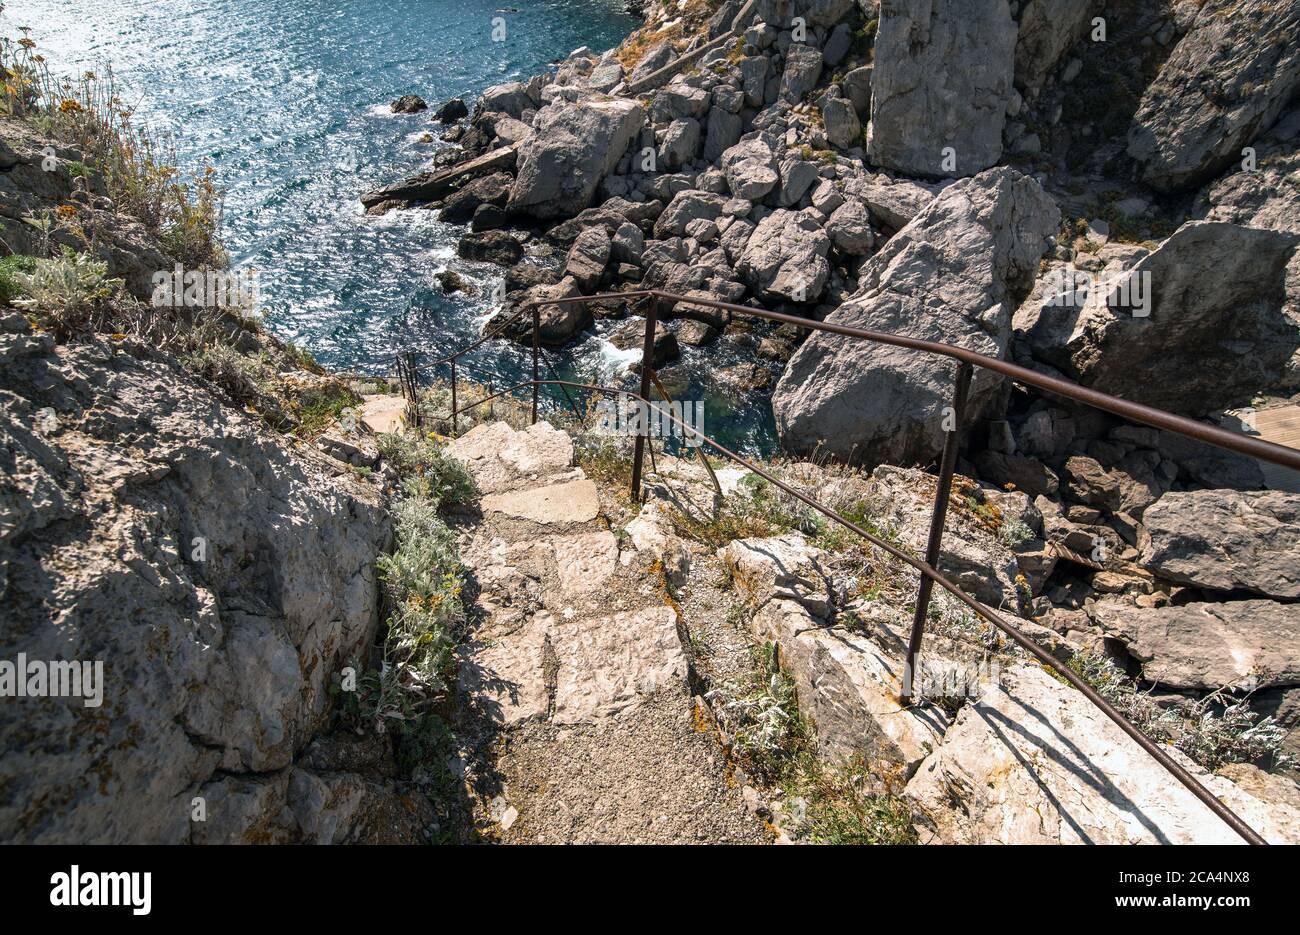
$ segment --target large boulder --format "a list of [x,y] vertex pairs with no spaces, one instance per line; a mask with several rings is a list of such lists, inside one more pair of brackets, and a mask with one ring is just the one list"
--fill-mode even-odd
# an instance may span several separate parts
[[440,220],[455,223],[463,223],[469,221],[480,206],[484,204],[489,204],[500,207],[506,205],[514,177],[508,172],[498,172],[472,180],[445,199],[439,216]]
[[[1039,259],[1060,222],[1056,205],[1036,182],[1009,168],[997,168],[949,186],[862,267],[859,292],[827,317],[827,322],[959,345],[995,357],[1005,356],[1010,333],[1010,314],[1016,300],[1031,284]],[[933,355],[819,332],[805,342],[790,362],[773,396],[773,406],[783,445],[792,451],[810,451],[819,444],[843,458],[853,451],[864,464],[928,462],[940,453],[944,436],[942,410],[952,402],[952,367]],[[995,396],[999,380],[978,368],[970,392],[970,413],[976,417]]]
[[855,175],[844,182],[845,193],[858,199],[869,209],[873,219],[882,227],[894,231],[900,230],[927,206],[942,188],[942,183],[926,183],[904,178],[891,180],[882,174],[874,176]]
[[520,144],[517,176],[507,205],[511,211],[543,218],[570,216],[588,207],[600,181],[614,169],[643,126],[645,119],[644,107],[625,98],[572,102],[558,101],[538,112],[533,126],[534,134]]
[[869,253],[875,241],[867,208],[859,200],[849,200],[837,207],[830,215],[825,229],[837,249],[848,256],[862,256]]
[[[102,664],[102,703],[88,706],[82,697],[8,697],[0,706],[0,841],[51,843],[184,843],[208,829],[223,839],[249,839],[278,820],[289,795],[303,826],[290,813],[276,840],[344,839],[361,814],[338,802],[340,824],[328,836],[304,830],[321,816],[309,796],[290,794],[289,784],[309,743],[333,718],[332,690],[346,666],[365,664],[377,634],[379,597],[374,567],[391,534],[379,489],[307,446],[291,446],[168,357],[134,340],[94,340],[55,349],[48,335],[0,334],[0,477],[0,658]],[[241,783],[270,784],[270,791],[239,809],[222,807],[223,792]],[[207,799],[207,825],[190,823],[195,795]]]
[[710,110],[706,126],[706,135],[702,155],[705,162],[716,163],[724,152],[738,142],[743,132],[744,120],[741,114],[730,112],[718,105]]
[[457,254],[465,259],[507,266],[513,266],[523,258],[523,247],[517,238],[502,230],[481,230],[471,232],[465,235],[457,242]]
[[872,162],[916,176],[970,176],[996,163],[1000,156],[1006,109],[1014,89],[1012,84],[1017,25],[1005,0],[898,0],[882,5],[875,45],[872,103],[867,145]]
[[1021,308],[1014,319],[1017,335],[1035,359],[1048,363],[1085,386],[1190,416],[1203,416],[1245,402],[1280,379],[1300,344],[1300,325],[1284,309],[1285,269],[1299,238],[1293,234],[1201,220],[1184,225],[1154,251],[1117,278],[1066,283],[1064,291]]
[[750,237],[736,269],[755,292],[770,299],[808,303],[816,302],[824,292],[831,269],[826,257],[831,245],[830,239],[815,220],[806,213],[777,209],[763,219]]
[[826,135],[831,144],[842,149],[848,149],[860,145],[862,128],[856,111],[851,101],[843,98],[831,97],[823,103],[822,112]]
[[503,113],[515,119],[520,119],[525,110],[535,109],[537,104],[528,93],[528,86],[521,82],[510,82],[488,88],[483,93],[480,99],[481,111],[488,113]]
[[[1201,587],[1222,590],[1241,589],[1280,598],[1300,598],[1300,494],[1271,491],[1199,490],[1168,492],[1143,512],[1145,532],[1141,563],[1164,578]],[[1300,608],[1296,608],[1297,638],[1300,638]]]
[[665,67],[677,59],[677,54],[670,41],[665,40],[649,48],[628,78],[629,84],[634,84],[645,79],[655,72]]
[[1242,148],[1271,126],[1300,87],[1300,5],[1269,0],[1212,0],[1202,5],[1188,33],[1181,39],[1144,95],[1128,135],[1128,153],[1142,165],[1142,179],[1157,189],[1174,190],[1204,182],[1243,157]]
[[823,64],[823,56],[819,49],[803,44],[792,44],[786,54],[785,65],[780,88],[780,99],[791,104],[800,103],[806,94],[815,88],[821,75]]
[[692,189],[688,189],[678,193],[655,222],[654,235],[659,239],[684,236],[688,225],[697,220],[715,221],[720,215],[727,199],[720,195]]
[[700,146],[701,133],[699,123],[694,119],[686,117],[673,120],[662,133],[658,144],[658,158],[661,169],[674,169],[694,161]]
[[1244,691],[1300,684],[1300,607],[1260,599],[1146,608],[1122,604],[1098,603],[1090,614],[1107,634],[1124,642],[1129,654],[1141,664],[1143,680],[1179,691],[1212,691],[1229,685]]
[[[963,707],[938,748],[920,767],[904,791],[914,806],[923,843],[1093,844],[1240,844],[1243,840],[1090,701],[1037,666],[1018,665],[1002,672],[1001,684]],[[1283,802],[1266,802],[1224,777],[1208,773],[1174,749],[1167,752],[1262,835],[1275,844],[1300,842],[1300,810]]]
[[778,184],[779,178],[776,168],[776,159],[770,147],[759,137],[740,142],[729,148],[722,154],[720,163],[730,191],[735,197],[753,201],[761,200]]

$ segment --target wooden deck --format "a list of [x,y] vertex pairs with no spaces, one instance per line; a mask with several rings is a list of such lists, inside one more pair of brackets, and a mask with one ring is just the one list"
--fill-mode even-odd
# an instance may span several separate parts
[[[1255,424],[1260,436],[1265,440],[1300,450],[1300,404],[1258,411],[1255,416]],[[1277,465],[1261,463],[1266,484],[1271,489],[1300,493],[1300,473]]]

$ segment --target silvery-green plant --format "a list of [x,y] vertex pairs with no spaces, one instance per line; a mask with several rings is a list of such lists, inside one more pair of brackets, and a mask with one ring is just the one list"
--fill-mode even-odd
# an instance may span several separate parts
[[81,330],[89,325],[97,302],[116,294],[123,285],[122,279],[107,279],[107,263],[87,254],[64,248],[57,257],[36,260],[32,273],[15,273],[14,280],[25,295],[12,301],[14,305],[47,318],[55,330],[66,334]]

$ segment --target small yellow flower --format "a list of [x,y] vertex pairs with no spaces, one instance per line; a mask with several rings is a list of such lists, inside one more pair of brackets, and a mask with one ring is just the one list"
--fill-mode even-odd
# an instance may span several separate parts
[[70,98],[64,98],[59,105],[60,112],[65,114],[82,112],[84,108],[78,101]]
[[60,218],[65,219],[75,218],[77,214],[77,209],[75,205],[69,204],[63,204],[56,207],[56,213]]
[[25,36],[18,41],[18,45],[26,49],[30,49],[35,47],[36,43],[28,37]]

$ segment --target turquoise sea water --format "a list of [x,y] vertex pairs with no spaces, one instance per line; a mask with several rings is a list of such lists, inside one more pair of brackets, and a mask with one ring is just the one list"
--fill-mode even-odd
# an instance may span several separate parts
[[[395,348],[414,347],[442,353],[474,338],[489,309],[484,298],[501,275],[496,266],[464,264],[454,256],[459,229],[438,222],[435,212],[412,209],[372,219],[361,214],[359,193],[427,166],[442,143],[422,140],[442,129],[425,114],[392,115],[387,103],[405,93],[418,93],[432,106],[455,95],[471,101],[484,87],[534,74],[581,45],[603,50],[620,42],[640,21],[624,13],[622,0],[9,0],[0,22],[8,36],[24,25],[57,72],[112,68],[140,122],[172,133],[183,169],[212,164],[225,191],[223,237],[235,265],[258,269],[262,310],[275,333],[308,347],[325,366],[380,373],[389,369]],[[692,349],[685,364],[694,396],[714,397],[715,417],[704,427],[749,450],[770,449],[770,414],[766,407],[715,395],[706,376],[712,361]],[[595,337],[567,355],[565,370],[590,377],[594,368],[616,366],[621,356]],[[474,362],[504,381],[524,367],[523,355],[513,348],[494,347]],[[432,276],[451,265],[480,286],[478,298],[444,297]],[[493,19],[505,19],[506,42],[492,42]]]

